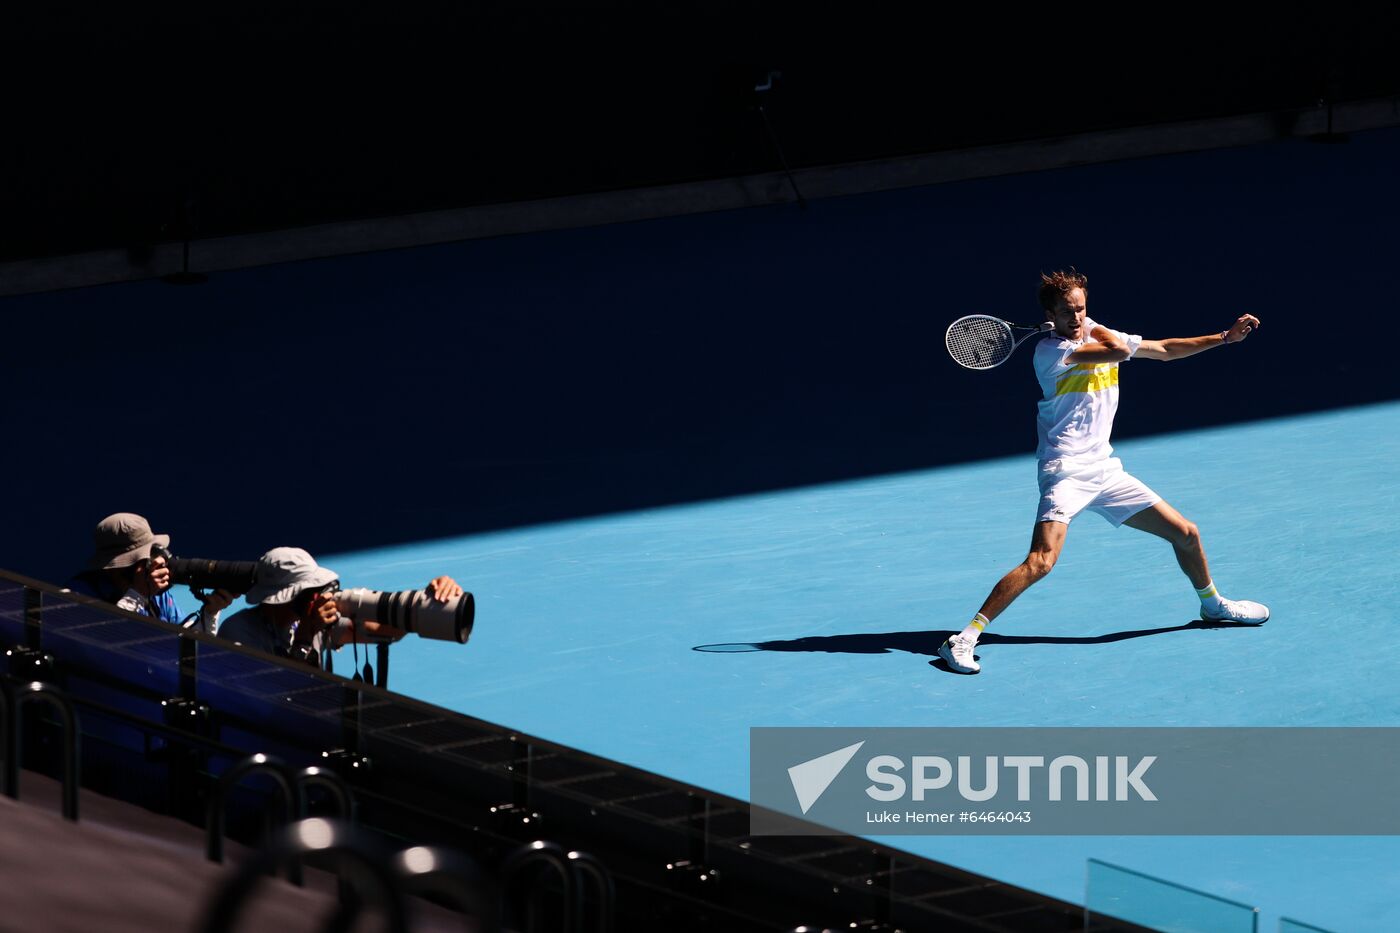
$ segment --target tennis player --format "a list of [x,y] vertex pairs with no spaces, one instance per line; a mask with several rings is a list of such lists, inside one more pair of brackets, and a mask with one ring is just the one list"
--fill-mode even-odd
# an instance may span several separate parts
[[1106,328],[1086,316],[1087,278],[1073,269],[1043,276],[1038,298],[1053,329],[1034,346],[1033,364],[1043,393],[1037,420],[1040,500],[1028,557],[999,581],[968,626],[942,643],[937,653],[955,673],[973,674],[981,670],[974,653],[979,634],[1024,591],[1051,571],[1061,552],[1070,522],[1085,509],[1099,513],[1116,527],[1124,524],[1166,539],[1172,545],[1178,564],[1197,590],[1203,621],[1258,625],[1270,618],[1266,605],[1223,598],[1214,586],[1198,529],[1145,484],[1124,471],[1110,444],[1111,427],[1118,403],[1119,364],[1131,359],[1178,360],[1212,348],[1241,343],[1261,324],[1257,317],[1244,313],[1226,331],[1199,337],[1152,340]]

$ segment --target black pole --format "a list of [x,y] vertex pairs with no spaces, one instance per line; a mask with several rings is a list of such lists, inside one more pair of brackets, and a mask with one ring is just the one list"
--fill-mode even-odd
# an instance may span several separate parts
[[387,689],[389,665],[389,643],[378,643],[376,647],[377,651],[375,685],[381,688]]

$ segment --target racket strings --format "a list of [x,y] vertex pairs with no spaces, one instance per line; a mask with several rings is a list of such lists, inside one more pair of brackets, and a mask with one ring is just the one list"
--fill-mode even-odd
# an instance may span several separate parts
[[1005,360],[1016,347],[1011,330],[1001,321],[987,318],[973,319],[957,322],[948,331],[946,339],[948,351],[959,364],[969,368],[990,368]]

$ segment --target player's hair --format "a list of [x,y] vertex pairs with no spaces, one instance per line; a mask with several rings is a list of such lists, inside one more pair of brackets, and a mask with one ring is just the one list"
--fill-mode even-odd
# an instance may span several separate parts
[[1039,302],[1045,311],[1052,311],[1055,307],[1068,292],[1075,288],[1083,289],[1087,300],[1087,277],[1072,266],[1068,271],[1056,271],[1049,274],[1041,273],[1041,284],[1038,291]]

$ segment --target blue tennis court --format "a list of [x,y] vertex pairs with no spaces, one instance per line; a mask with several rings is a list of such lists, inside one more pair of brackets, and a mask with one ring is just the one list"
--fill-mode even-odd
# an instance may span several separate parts
[[[412,641],[396,648],[390,687],[425,700],[742,798],[747,795],[750,726],[1287,726],[1398,725],[1395,529],[1400,518],[1400,407],[1395,370],[1358,341],[1389,335],[1400,130],[1361,133],[1346,146],[1272,145],[1088,166],[773,207],[492,239],[224,273],[197,290],[145,283],[14,299],[7,325],[16,354],[4,374],[9,431],[28,456],[12,458],[15,526],[2,565],[55,581],[68,578],[97,518],[123,508],[146,513],[186,556],[250,559],[276,544],[304,545],[351,585],[398,590],[449,572],[478,596],[477,630],[466,648]],[[1076,263],[1093,275],[1092,316],[1153,338],[1211,333],[1247,310],[1264,320],[1251,344],[1175,364],[1128,363],[1115,435],[1124,464],[1202,528],[1215,579],[1226,595],[1270,604],[1274,619],[1254,631],[1195,628],[1198,604],[1165,543],[1086,514],[1075,523],[1059,567],[997,620],[980,642],[981,676],[953,676],[930,663],[944,635],[965,625],[997,578],[1024,555],[1034,511],[1034,385],[1025,355],[992,374],[961,371],[944,357],[942,331],[959,314],[1035,315],[1034,272]],[[1090,857],[1263,907],[1265,931],[1283,914],[1336,930],[1400,930],[1400,841],[1390,838],[901,838],[891,843],[979,873],[1079,902]],[[102,422],[113,323],[140,315],[169,322],[170,367],[149,380],[181,445],[142,444],[100,461],[60,454]],[[318,348],[329,354],[326,384],[306,384],[291,362]],[[314,439],[326,459],[293,470]]]
[[[357,584],[386,589],[420,585],[435,573],[452,573],[478,595],[478,625],[466,649],[412,640],[395,649],[391,687],[417,697],[733,795],[746,798],[749,726],[1096,725],[1400,725],[1394,672],[1400,665],[1400,640],[1390,602],[1398,588],[1393,543],[1400,507],[1400,404],[1388,404],[1124,442],[1117,447],[1126,465],[1200,525],[1221,590],[1270,604],[1274,617],[1261,629],[1196,629],[1197,603],[1164,542],[1088,515],[1075,520],[1060,566],[991,626],[980,645],[983,674],[964,678],[931,666],[939,641],[966,621],[999,574],[1022,557],[1037,495],[1029,456],[327,557],[323,561]],[[1282,914],[1338,930],[1400,929],[1400,840],[1387,837],[1041,837],[1026,839],[903,837],[887,841],[927,856],[1069,900],[1082,901],[1086,858],[1098,858],[1262,908],[1264,931]]]

